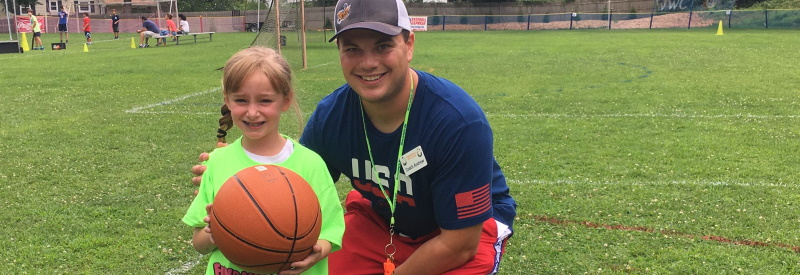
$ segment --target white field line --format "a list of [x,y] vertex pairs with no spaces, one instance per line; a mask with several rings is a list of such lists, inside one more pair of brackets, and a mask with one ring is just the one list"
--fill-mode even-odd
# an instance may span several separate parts
[[204,113],[177,112],[166,111],[168,112],[150,111],[142,111],[144,110],[160,106],[167,105],[187,99],[192,97],[206,94],[214,92],[217,92],[221,89],[218,87],[212,89],[191,94],[183,96],[169,100],[145,106],[137,107],[124,111],[130,113],[147,113],[151,114],[162,113],[187,114],[206,114]]
[[729,186],[752,187],[786,187],[795,188],[800,187],[800,184],[793,183],[771,182],[744,182],[712,181],[697,181],[675,180],[670,180],[650,182],[637,182],[597,180],[545,180],[531,179],[525,180],[511,179],[507,179],[508,183],[518,185],[527,185],[531,184],[542,185],[619,185],[642,186],[671,185],[707,186]]
[[487,117],[520,118],[624,118],[628,117],[637,118],[647,117],[662,118],[688,118],[692,119],[696,118],[705,119],[734,118],[740,118],[745,119],[749,118],[756,119],[795,119],[800,118],[800,115],[765,115],[743,114],[719,114],[715,115],[693,114],[683,114],[675,113],[671,114],[651,113],[626,113],[604,114],[568,114],[546,113],[519,114],[487,113]]
[[201,256],[197,258],[196,259],[185,262],[179,267],[173,269],[166,272],[165,275],[171,275],[184,274],[202,262],[202,256]]
[[306,70],[322,67],[335,63],[333,62],[329,62],[327,63],[321,64],[313,66],[306,68]]

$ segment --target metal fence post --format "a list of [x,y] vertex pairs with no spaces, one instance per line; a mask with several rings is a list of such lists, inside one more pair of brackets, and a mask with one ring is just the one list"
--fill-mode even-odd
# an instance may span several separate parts
[[765,29],[768,29],[769,24],[768,21],[768,10],[766,9],[764,9],[765,19]]
[[657,7],[657,0],[652,1],[654,2],[653,8],[651,12],[651,16],[650,20],[649,29],[652,29],[652,25],[654,18],[654,13]]
[[531,16],[532,15],[528,14],[527,19],[527,26],[526,30],[530,30]]
[[693,9],[694,3],[693,0],[690,6],[690,12],[689,16],[688,25],[687,29],[690,29],[691,28],[691,24],[693,13]]
[[733,10],[728,10],[728,28],[731,28],[731,20],[733,12]]
[[608,28],[610,31],[611,27],[613,13],[613,9],[609,9]]
[[569,29],[572,30],[573,28],[573,18],[575,15],[575,13],[573,12],[569,15],[570,17],[570,25]]
[[486,14],[484,21],[484,30],[485,32],[488,28],[488,22],[489,18],[488,20],[489,16],[487,15]]

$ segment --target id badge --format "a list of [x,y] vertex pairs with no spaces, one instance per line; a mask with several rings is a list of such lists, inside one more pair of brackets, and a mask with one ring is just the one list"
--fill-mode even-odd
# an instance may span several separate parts
[[401,165],[406,175],[408,176],[412,174],[426,166],[427,166],[427,162],[422,149],[421,146],[417,146],[408,152],[403,155],[401,159]]

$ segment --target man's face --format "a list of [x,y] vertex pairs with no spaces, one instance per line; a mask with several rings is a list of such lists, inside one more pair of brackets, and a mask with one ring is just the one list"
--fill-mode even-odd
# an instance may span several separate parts
[[384,102],[396,98],[406,87],[407,76],[409,75],[409,65],[413,56],[414,36],[412,32],[407,43],[402,35],[390,36],[376,31],[365,29],[353,29],[340,34],[337,38],[337,42],[343,74],[348,84],[367,102]]

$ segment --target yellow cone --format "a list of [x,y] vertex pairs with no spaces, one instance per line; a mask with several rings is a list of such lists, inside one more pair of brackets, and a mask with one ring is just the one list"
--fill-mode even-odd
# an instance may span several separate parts
[[83,52],[89,52],[88,46],[85,42],[83,49]]
[[22,32],[21,45],[21,46],[23,49],[23,51],[30,51],[30,47],[28,42],[27,40],[26,33]]
[[724,35],[723,32],[723,23],[720,19],[718,27],[718,31],[717,31],[716,35]]
[[135,42],[135,40],[132,36],[131,41],[131,47],[132,49],[136,49],[137,48]]

